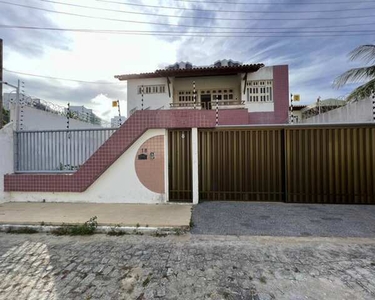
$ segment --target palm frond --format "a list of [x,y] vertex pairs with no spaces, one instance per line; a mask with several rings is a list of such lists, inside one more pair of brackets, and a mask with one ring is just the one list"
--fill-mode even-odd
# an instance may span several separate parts
[[357,88],[347,97],[347,101],[358,100],[362,100],[367,98],[370,97],[375,90],[375,79],[374,79]]
[[370,63],[374,61],[375,61],[375,45],[367,44],[369,45],[362,45],[358,47],[349,53],[350,60],[355,60],[360,59],[364,61],[366,63]]
[[356,83],[361,82],[368,79],[372,79],[375,78],[375,65],[372,66],[359,68],[355,68],[348,71],[337,77],[334,81],[333,86],[337,88],[339,88],[348,83]]

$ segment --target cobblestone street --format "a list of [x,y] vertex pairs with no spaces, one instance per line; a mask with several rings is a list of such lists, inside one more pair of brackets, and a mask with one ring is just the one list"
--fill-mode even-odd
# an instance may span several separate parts
[[22,235],[0,234],[0,299],[16,299],[198,299],[341,299],[375,299],[375,241],[370,239],[304,238],[231,237],[195,236],[190,235],[161,237],[135,236],[109,237],[101,234],[89,237],[56,237],[44,234]]

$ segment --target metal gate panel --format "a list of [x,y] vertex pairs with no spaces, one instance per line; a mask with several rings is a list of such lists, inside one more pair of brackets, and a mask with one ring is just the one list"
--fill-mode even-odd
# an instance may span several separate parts
[[287,202],[310,203],[375,204],[375,128],[371,126],[361,126],[350,125],[342,126],[285,128],[287,187]]
[[282,130],[278,128],[263,128],[261,129],[205,129],[199,130],[199,192],[200,200],[229,200],[252,201],[284,201],[284,181],[283,164],[284,158],[282,140]]
[[192,202],[192,172],[191,141],[191,129],[187,129],[185,130],[170,130],[168,134],[168,146],[169,168],[169,201],[177,201]]

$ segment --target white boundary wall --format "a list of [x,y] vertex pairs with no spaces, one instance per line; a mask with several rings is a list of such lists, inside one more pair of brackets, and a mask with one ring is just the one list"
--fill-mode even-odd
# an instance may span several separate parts
[[335,109],[321,114],[313,117],[302,120],[302,123],[344,123],[367,122],[373,122],[373,109],[372,98],[367,98],[369,99],[362,100],[352,103],[347,104],[346,106]]
[[13,139],[13,123],[9,123],[3,127],[0,131],[0,203],[4,202],[9,201],[8,193],[4,193],[4,175],[14,173],[13,152],[13,148],[14,144]]
[[[23,115],[22,126],[23,130],[62,130],[67,129],[67,118],[64,116],[41,110],[32,107],[24,106],[23,109]],[[83,129],[102,128],[101,126],[93,124],[70,118],[69,122],[70,124],[70,129]],[[16,104],[11,104],[10,116],[11,120],[16,119]],[[20,120],[17,121],[21,122]]]
[[165,136],[166,130],[162,129],[153,129],[146,132],[113,164],[85,191],[81,193],[76,193],[60,192],[56,193],[46,192],[14,192],[6,193],[8,197],[6,201],[31,202],[39,202],[44,200],[47,202],[81,202],[104,203],[163,203],[166,201],[165,194],[161,194],[155,193],[147,189],[138,179],[135,169],[135,159],[139,148],[145,141],[154,136],[161,135]]

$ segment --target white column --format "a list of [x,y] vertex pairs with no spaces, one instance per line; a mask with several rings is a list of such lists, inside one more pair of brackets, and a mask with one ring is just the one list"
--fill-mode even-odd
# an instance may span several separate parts
[[169,167],[168,146],[168,131],[166,128],[164,136],[164,173],[165,191],[165,202],[169,202]]
[[192,186],[193,204],[198,204],[199,200],[199,189],[198,158],[198,129],[196,128],[192,128]]

